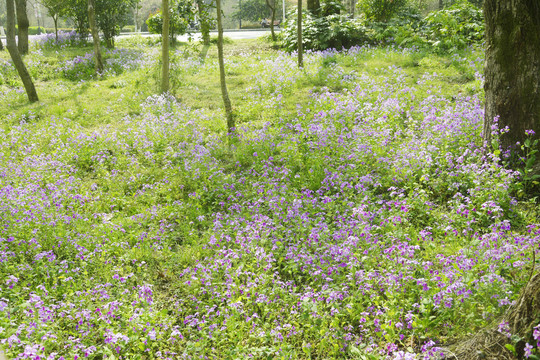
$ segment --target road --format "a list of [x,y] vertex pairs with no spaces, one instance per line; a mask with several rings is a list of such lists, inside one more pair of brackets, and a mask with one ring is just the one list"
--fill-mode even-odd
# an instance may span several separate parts
[[[270,29],[249,29],[245,30],[224,30],[224,36],[234,40],[247,39],[255,39],[270,33]],[[178,37],[178,40],[183,41],[188,41],[188,35],[186,34]],[[195,40],[200,40],[200,33],[194,33],[193,35]],[[132,32],[131,34],[123,33],[118,37],[126,37],[133,36]],[[147,33],[139,33],[143,36],[159,36]],[[212,31],[211,33],[212,37],[217,35],[217,31]],[[5,45],[5,36],[0,37]],[[36,35],[31,35],[30,38],[31,39],[36,37]],[[275,31],[281,31],[278,27]]]

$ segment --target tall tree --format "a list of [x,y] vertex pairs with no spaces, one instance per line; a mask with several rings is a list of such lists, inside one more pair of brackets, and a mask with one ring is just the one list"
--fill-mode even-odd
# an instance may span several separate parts
[[15,0],[16,4],[16,8],[18,31],[18,49],[20,54],[27,54],[29,50],[29,21],[27,13],[27,0]]
[[88,0],[88,17],[92,35],[94,48],[95,66],[96,73],[101,74],[103,73],[104,68],[101,54],[100,43],[100,39],[98,29],[96,24],[95,9],[95,0]]
[[276,4],[276,0],[266,0],[266,4],[269,9],[270,9],[271,19],[270,25],[272,40],[275,41],[276,41],[276,37],[274,29],[274,25],[276,14],[277,5]]
[[139,29],[140,27],[138,19],[139,17],[140,4],[139,6],[140,0],[135,0],[134,9],[133,8],[134,14],[133,13],[134,24],[134,28],[135,32],[139,32],[141,30]]
[[15,34],[15,7],[14,0],[6,0],[7,26],[7,44],[6,46],[9,52],[14,65],[24,85],[28,98],[30,102],[36,102],[40,100],[35,89],[34,84],[18,50]]
[[211,21],[209,9],[212,7],[212,0],[196,0],[198,11],[200,27],[203,43],[205,45],[210,45],[210,35]]
[[53,20],[55,28],[55,34],[56,40],[58,43],[58,21],[60,17],[64,14],[67,3],[63,0],[41,0],[41,4],[47,9],[49,15]]
[[114,37],[120,34],[120,30],[128,23],[131,17],[131,10],[135,4],[135,0],[95,0],[96,7],[95,10],[97,26],[102,32],[105,43],[108,48],[114,48]]
[[169,22],[170,24],[169,1],[167,0],[162,0],[162,14],[163,18],[162,35],[162,71],[161,92],[165,93],[169,91]]
[[486,104],[485,109],[484,137],[491,145],[491,129],[495,117],[499,115],[498,128],[509,127],[509,131],[501,136],[501,144],[503,149],[515,147],[516,142],[523,142],[525,138],[525,130],[533,130],[540,136],[540,2],[536,0],[486,0],[484,6],[486,26],[485,85]]
[[223,26],[222,21],[221,0],[216,0],[217,15],[218,37],[218,41],[217,45],[218,49],[218,58],[220,74],[220,80],[222,96],[226,115],[227,123],[227,127],[229,135],[235,134],[235,121],[231,103],[228,93],[226,83],[224,62],[223,43]]
[[[485,78],[485,99],[484,139],[491,145],[493,120],[498,117],[498,128],[508,127],[509,131],[500,136],[500,144],[504,149],[509,148],[515,153],[520,151],[515,142],[523,143],[526,138],[525,130],[533,130],[540,135],[540,2],[536,0],[484,0],[484,13],[486,25]],[[512,344],[510,339],[498,331],[497,326],[485,330],[457,345],[450,354],[449,359],[469,360],[492,359],[523,359],[526,342],[533,338],[533,328],[538,324],[540,317],[540,274],[532,275],[536,269],[533,255],[532,268],[527,285],[523,288],[519,298],[507,311],[501,320],[507,323],[511,334],[518,340]],[[515,350],[510,352],[507,346]]]
[[65,10],[65,15],[71,19],[75,24],[77,33],[79,36],[81,42],[86,42],[88,35],[88,4],[87,0],[70,0],[69,3]]
[[303,67],[303,53],[302,32],[302,0],[298,0],[297,19],[297,43],[298,61],[298,65],[300,68]]

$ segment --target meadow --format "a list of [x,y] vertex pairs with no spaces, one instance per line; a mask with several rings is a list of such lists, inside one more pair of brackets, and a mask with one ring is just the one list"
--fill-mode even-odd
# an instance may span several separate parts
[[[156,39],[135,37],[117,40],[117,49],[105,52],[106,70],[102,78],[94,77],[91,47],[53,47],[35,43],[25,61],[37,85],[41,102],[29,105],[6,52],[0,53],[0,347],[12,359],[436,359],[444,348],[497,321],[529,279],[540,239],[536,199],[528,195],[528,183],[504,166],[505,152],[487,150],[481,136],[483,117],[483,49],[471,48],[461,52],[438,54],[412,48],[366,46],[307,53],[303,70],[297,68],[295,55],[278,51],[262,40],[229,42],[225,47],[228,84],[239,129],[229,143],[220,95],[216,48],[181,43],[172,51],[172,93],[158,95],[160,47]],[[504,129],[492,128],[495,139]]]

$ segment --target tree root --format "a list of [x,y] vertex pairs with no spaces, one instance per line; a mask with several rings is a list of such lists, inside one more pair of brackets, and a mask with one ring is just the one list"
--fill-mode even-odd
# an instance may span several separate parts
[[[536,274],[530,280],[522,292],[520,297],[516,303],[509,308],[501,320],[507,322],[513,338],[511,339],[498,331],[498,323],[490,328],[483,330],[476,335],[453,346],[443,350],[446,356],[445,359],[458,360],[503,360],[524,359],[524,347],[527,342],[533,344],[532,330],[540,321],[540,274]],[[506,346],[508,344],[513,345],[515,352],[509,350]]]

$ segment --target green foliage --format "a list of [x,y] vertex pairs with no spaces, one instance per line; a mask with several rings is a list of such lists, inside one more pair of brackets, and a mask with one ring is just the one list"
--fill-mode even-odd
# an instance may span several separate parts
[[452,48],[463,48],[473,43],[477,43],[483,40],[485,28],[483,16],[483,12],[467,1],[463,0],[457,2],[450,7],[442,10],[431,12],[424,20],[422,32],[428,43],[438,50],[448,50]]
[[406,6],[408,4],[408,0],[360,0],[357,5],[361,12],[364,13],[367,19],[376,21],[381,22],[387,22]]
[[[152,96],[149,75],[159,59],[155,38],[120,38],[118,45],[143,49],[144,53],[118,54],[125,67],[140,59],[140,69],[81,82],[82,75],[72,74],[75,81],[65,81],[66,58],[76,65],[90,48],[33,52],[26,57],[33,74],[46,67],[53,78],[40,82],[43,103],[29,106],[18,93],[18,82],[0,85],[2,197],[3,225],[15,241],[2,241],[1,340],[18,338],[45,348],[37,356],[74,357],[143,359],[171,357],[333,359],[388,359],[398,351],[418,352],[430,338],[444,344],[484,326],[506,310],[526,281],[530,250],[538,247],[538,240],[521,228],[501,229],[518,210],[507,190],[513,175],[499,166],[499,161],[485,158],[481,146],[481,102],[476,96],[460,95],[464,84],[456,79],[482,71],[482,52],[468,50],[455,57],[408,49],[356,47],[346,51],[308,52],[304,69],[298,70],[294,57],[251,42],[229,45],[227,71],[234,73],[232,92],[242,123],[234,149],[228,148],[220,105],[215,46],[202,59],[199,45],[176,53],[172,75],[181,79],[177,96]],[[0,61],[0,75],[10,81],[17,76],[11,63]],[[14,342],[3,350],[13,359],[25,351],[26,344]],[[537,221],[538,207],[533,208],[532,221]]]
[[[415,46],[441,52],[445,52],[451,49],[462,49],[473,44],[478,44],[484,39],[484,25],[482,11],[466,1],[458,1],[450,7],[430,13],[423,19],[415,6],[404,7],[400,13],[384,21],[372,20],[350,19],[338,15],[315,17],[308,13],[303,14],[303,40],[305,49],[319,50],[334,48],[348,47],[360,44],[376,44],[395,45],[405,47]],[[283,34],[283,47],[289,51],[296,50],[296,20],[295,16],[289,16]],[[323,9],[323,13],[330,12]],[[329,2],[328,8],[332,7]]]
[[[236,11],[232,14],[233,18],[256,22],[268,17],[270,13],[270,10],[267,5],[265,0],[242,0],[236,8]],[[278,10],[275,12],[279,14]]]
[[337,0],[324,0],[322,1],[321,2],[321,9],[320,13],[322,16],[326,16],[339,14],[346,11],[345,7],[341,1]]
[[61,17],[59,16],[63,16],[68,12],[68,8],[72,5],[65,0],[41,0],[40,3],[46,8],[49,15],[50,16],[54,18]]
[[[360,19],[350,19],[349,17],[340,15],[333,15],[318,17],[313,16],[310,12],[306,11],[303,14],[303,41],[304,49],[309,50],[322,50],[330,48],[340,49],[344,47],[347,48],[356,45],[362,44],[370,40],[366,34],[366,29]],[[296,20],[296,16],[288,16],[282,32],[283,38],[283,47],[288,51],[294,51],[297,49]]]
[[114,47],[114,37],[120,34],[122,27],[127,24],[132,15],[131,10],[135,4],[135,0],[96,0],[96,7],[95,12],[97,25],[103,34],[106,45],[111,48]]
[[422,34],[422,18],[418,13],[409,10],[401,13],[386,23],[373,21],[366,24],[368,28],[368,33],[373,42],[383,44],[394,44],[405,47],[416,46],[425,46],[425,39]]
[[[75,25],[76,30],[80,37],[81,41],[86,41],[89,33],[88,16],[88,4],[87,0],[74,0],[69,2],[69,6],[64,9],[63,15],[71,18]],[[96,15],[97,17],[97,10]]]
[[[194,9],[190,1],[180,0],[173,3],[169,8],[169,20],[170,18],[169,31],[170,37],[174,42],[177,35],[185,34],[188,28],[189,23],[194,20]],[[149,32],[155,34],[161,34],[162,32],[163,22],[161,10],[160,10],[155,14],[150,16],[146,21]]]

